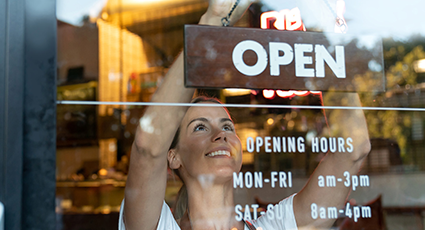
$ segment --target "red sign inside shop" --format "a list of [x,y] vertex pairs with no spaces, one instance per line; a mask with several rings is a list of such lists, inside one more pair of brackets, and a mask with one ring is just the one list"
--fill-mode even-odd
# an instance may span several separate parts
[[272,11],[266,12],[261,15],[261,20],[260,24],[262,29],[275,29],[279,30],[300,31],[304,31],[306,30],[301,18],[301,14],[299,8],[295,8],[291,10],[285,9],[278,12],[276,11]]

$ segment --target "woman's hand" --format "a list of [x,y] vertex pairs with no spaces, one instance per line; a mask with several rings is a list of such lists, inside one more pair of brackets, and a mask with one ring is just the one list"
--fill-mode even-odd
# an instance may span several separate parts
[[254,0],[238,0],[224,0],[209,0],[209,6],[207,12],[203,15],[199,24],[222,26],[222,18],[226,18],[234,6],[236,2],[238,2],[236,7],[233,11],[229,20],[229,25],[233,25],[241,18],[244,13]]

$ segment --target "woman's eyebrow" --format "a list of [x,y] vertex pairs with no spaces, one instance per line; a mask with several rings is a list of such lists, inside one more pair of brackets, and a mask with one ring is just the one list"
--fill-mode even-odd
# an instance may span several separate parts
[[189,122],[190,123],[186,126],[189,127],[190,124],[196,121],[201,121],[206,122],[210,121],[206,118],[202,117],[198,118],[196,118]]
[[221,118],[220,121],[221,123],[225,122],[229,122],[228,121],[232,123],[233,123],[233,120],[229,118]]

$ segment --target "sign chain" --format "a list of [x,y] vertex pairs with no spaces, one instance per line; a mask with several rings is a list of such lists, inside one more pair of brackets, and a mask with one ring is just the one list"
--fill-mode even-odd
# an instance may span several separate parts
[[233,12],[236,8],[238,5],[240,1],[241,0],[236,0],[236,1],[232,8],[226,17],[223,17],[221,20],[222,24],[224,27],[228,27],[230,23],[230,18]]
[[344,31],[346,30],[346,24],[344,20],[338,16],[330,5],[328,0],[323,0],[323,1],[329,10],[330,10],[334,17],[336,22],[336,24],[339,28],[340,26],[343,32]]

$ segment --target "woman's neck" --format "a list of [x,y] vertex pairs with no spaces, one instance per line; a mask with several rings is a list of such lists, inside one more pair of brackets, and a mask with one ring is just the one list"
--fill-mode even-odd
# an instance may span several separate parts
[[234,228],[239,229],[243,229],[243,226],[241,222],[236,221],[235,216],[233,196],[233,189],[231,181],[229,183],[223,184],[216,184],[212,183],[208,185],[198,183],[194,183],[188,186],[188,214],[187,216],[191,224],[192,230],[229,230]]

